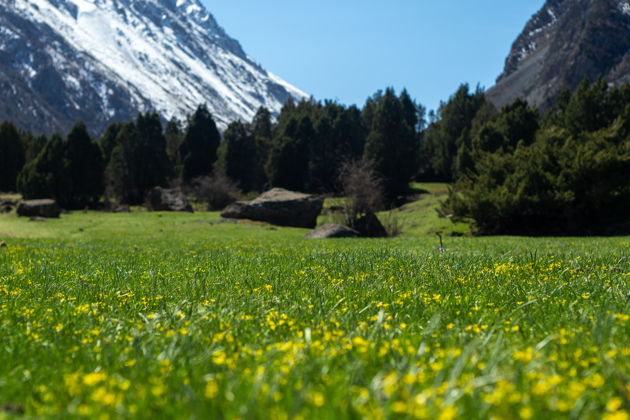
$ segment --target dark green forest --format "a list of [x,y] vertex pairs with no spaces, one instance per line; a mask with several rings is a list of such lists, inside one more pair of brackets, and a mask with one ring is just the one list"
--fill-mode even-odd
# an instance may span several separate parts
[[592,84],[585,80],[576,91],[562,94],[552,109],[543,115],[520,99],[498,110],[486,100],[484,91],[463,85],[435,112],[426,114],[425,108],[414,101],[406,90],[398,94],[392,88],[377,92],[367,100],[362,109],[329,101],[304,100],[298,103],[288,101],[277,118],[261,107],[251,122],[232,122],[222,135],[206,107],[201,105],[185,122],[173,120],[164,124],[156,113],[141,114],[133,121],[112,123],[98,139],[91,138],[85,124],[78,122],[67,136],[37,137],[21,131],[8,121],[0,125],[0,191],[18,191],[26,198],[53,197],[66,209],[97,208],[105,203],[142,204],[147,191],[156,186],[191,186],[201,177],[222,175],[246,194],[277,186],[299,191],[334,195],[340,192],[339,170],[350,162],[362,161],[373,169],[382,183],[386,206],[393,207],[405,202],[412,180],[449,182],[453,187],[442,207],[442,214],[455,220],[472,220],[476,234],[556,235],[615,234],[630,231],[630,86],[611,88],[602,80]]

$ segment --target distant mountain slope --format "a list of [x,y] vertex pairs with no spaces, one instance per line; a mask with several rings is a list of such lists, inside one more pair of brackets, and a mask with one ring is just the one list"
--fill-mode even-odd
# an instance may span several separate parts
[[507,59],[504,71],[499,77],[495,86],[487,92],[488,98],[499,107],[519,97],[524,97],[533,105],[546,109],[552,104],[556,96],[565,89],[574,89],[586,76],[593,80],[605,76],[612,84],[630,83],[630,0],[548,0],[540,11],[531,18],[521,35],[517,38]]
[[237,41],[229,37],[197,0],[0,0],[0,97],[0,120],[9,119],[35,132],[65,131],[77,120],[84,120],[95,132],[101,132],[109,122],[133,118],[139,112],[154,110],[166,119],[185,116],[205,102],[222,126],[235,119],[249,120],[259,106],[265,106],[276,113],[289,98],[303,98],[305,94],[267,71],[247,56]]

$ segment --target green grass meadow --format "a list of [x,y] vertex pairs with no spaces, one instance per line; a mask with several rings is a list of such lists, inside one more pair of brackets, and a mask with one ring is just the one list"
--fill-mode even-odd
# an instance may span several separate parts
[[[222,221],[216,213],[178,214],[154,213],[111,214],[79,211],[41,223],[27,221],[12,214],[0,216],[0,240],[8,244],[0,249],[0,418],[33,418],[360,419],[411,418],[424,419],[586,419],[629,420],[630,399],[630,238],[495,238],[447,237],[442,251],[432,230],[456,229],[413,217],[425,203],[421,200],[398,212],[408,217],[406,235],[392,240],[305,240],[305,229],[276,228],[260,223]],[[429,191],[426,200],[435,200],[435,193]]]

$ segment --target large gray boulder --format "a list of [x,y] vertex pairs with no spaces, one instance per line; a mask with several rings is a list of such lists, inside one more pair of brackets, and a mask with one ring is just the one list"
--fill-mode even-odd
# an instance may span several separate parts
[[359,232],[346,226],[342,225],[330,223],[322,225],[306,235],[305,238],[312,239],[321,239],[344,238],[356,238],[360,236]]
[[321,212],[323,207],[323,199],[320,197],[287,190],[280,188],[275,188],[266,192],[254,200],[249,202],[243,201],[238,201],[226,207],[220,215],[225,218],[246,219],[261,221],[282,226],[313,228],[316,226],[317,218]]
[[18,203],[17,210],[17,214],[20,216],[34,218],[58,218],[61,212],[61,210],[55,200],[49,199],[41,199],[37,200],[25,200]]
[[147,207],[149,211],[162,211],[185,212],[193,212],[193,209],[186,196],[180,189],[164,189],[160,187],[155,187],[148,192],[146,198]]

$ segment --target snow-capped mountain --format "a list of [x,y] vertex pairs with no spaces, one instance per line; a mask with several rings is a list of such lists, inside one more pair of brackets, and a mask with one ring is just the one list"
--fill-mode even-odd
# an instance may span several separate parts
[[206,103],[221,127],[236,119],[250,120],[261,105],[276,113],[289,98],[304,98],[305,94],[266,70],[245,54],[239,43],[227,35],[214,18],[198,0],[0,0],[0,98],[0,120],[8,119],[37,133],[64,132],[77,120],[84,120],[94,132],[100,133],[109,122],[134,118],[138,112],[157,111],[164,119],[183,118],[201,104]]
[[533,105],[546,109],[551,105],[558,94],[567,89],[574,89],[586,76],[592,81],[604,76],[611,84],[630,83],[630,0],[547,0],[541,10],[533,16],[515,42],[507,59],[504,71],[498,78],[496,86],[489,90],[487,95],[491,101],[500,106],[510,102],[519,97],[525,98]]

